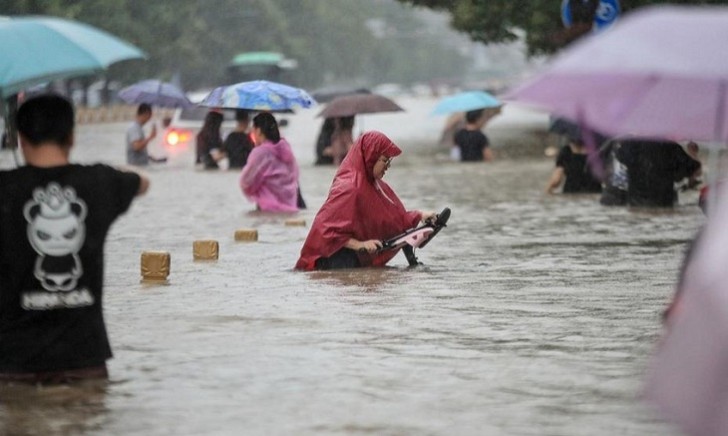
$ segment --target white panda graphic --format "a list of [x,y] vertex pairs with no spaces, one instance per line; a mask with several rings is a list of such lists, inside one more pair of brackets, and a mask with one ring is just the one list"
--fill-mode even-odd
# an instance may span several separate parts
[[85,202],[77,197],[75,190],[71,187],[62,188],[58,183],[52,182],[45,188],[36,188],[33,192],[33,199],[25,203],[24,215],[28,223],[27,234],[30,243],[38,254],[35,264],[34,274],[45,290],[52,292],[75,290],[78,278],[82,276],[83,270],[78,254],[85,241],[86,232],[85,221],[87,210]]

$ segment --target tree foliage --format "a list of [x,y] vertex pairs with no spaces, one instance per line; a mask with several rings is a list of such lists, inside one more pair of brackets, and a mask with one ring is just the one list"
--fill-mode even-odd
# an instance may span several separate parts
[[[571,28],[565,29],[561,17],[561,1],[549,0],[396,0],[402,3],[450,12],[453,27],[467,34],[475,41],[487,43],[500,43],[516,40],[524,31],[528,52],[533,55],[551,53],[583,35],[591,30],[591,22],[576,22]],[[650,0],[620,0],[623,13],[645,5],[661,3],[682,4],[725,4],[725,0],[674,0],[670,1]],[[599,0],[589,0],[594,3]]]
[[[154,77],[167,80],[177,73],[181,74],[183,83],[188,89],[227,83],[225,68],[235,54],[247,51],[278,51],[299,62],[295,83],[302,86],[317,86],[326,81],[355,81],[372,84],[384,82],[406,82],[462,74],[464,58],[435,37],[417,33],[423,26],[413,13],[412,8],[390,0],[205,0],[148,1],[142,0],[0,0],[0,11],[6,15],[50,15],[82,21],[110,32],[138,46],[148,54],[148,61],[127,61],[112,67],[108,75],[127,82]],[[372,17],[396,24],[397,32],[383,41],[366,26]]]

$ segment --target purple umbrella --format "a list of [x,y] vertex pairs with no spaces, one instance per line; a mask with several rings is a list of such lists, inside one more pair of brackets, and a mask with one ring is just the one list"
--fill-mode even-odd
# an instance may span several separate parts
[[728,7],[695,7],[655,6],[637,10],[603,32],[586,38],[559,55],[543,73],[509,93],[505,98],[541,106],[561,116],[583,122],[598,131],[613,135],[629,134],[648,137],[718,141],[728,140],[728,94],[725,89],[728,81]]
[[152,79],[141,81],[124,88],[119,91],[118,96],[125,102],[131,104],[137,104],[146,103],[153,106],[168,107],[180,107],[185,108],[193,105],[186,96],[182,90],[170,83]]
[[712,209],[709,223],[703,232],[692,260],[687,268],[681,294],[668,319],[668,330],[652,359],[647,378],[646,397],[656,404],[664,416],[692,435],[727,435],[728,430],[728,270],[725,266],[728,258],[728,226],[724,225],[728,217],[728,189],[721,189],[718,207]]

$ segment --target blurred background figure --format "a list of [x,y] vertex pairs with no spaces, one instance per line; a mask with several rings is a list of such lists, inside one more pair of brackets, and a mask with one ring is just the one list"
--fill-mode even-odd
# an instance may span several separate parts
[[254,146],[253,142],[250,138],[248,130],[249,124],[249,111],[244,109],[238,109],[235,113],[235,119],[237,123],[236,128],[228,134],[223,144],[223,149],[228,159],[229,164],[228,168],[242,169],[246,164],[248,157]]
[[471,111],[465,113],[465,126],[456,132],[454,136],[454,142],[459,151],[460,157],[460,161],[464,162],[483,161],[493,161],[493,156],[488,139],[481,130],[492,116],[485,108]]
[[588,156],[581,133],[580,129],[571,129],[566,135],[568,143],[561,148],[556,158],[556,166],[547,184],[546,189],[546,194],[554,194],[559,187],[563,184],[562,193],[566,194],[577,193],[600,193],[602,188],[601,182],[593,175],[588,162]]
[[335,165],[339,166],[353,144],[353,131],[355,116],[348,116],[346,117],[340,117],[335,119],[335,128],[331,138],[331,154]]
[[150,158],[148,151],[148,144],[155,138],[157,133],[156,129],[156,125],[153,124],[149,135],[145,135],[143,127],[152,118],[152,109],[149,104],[143,103],[138,106],[135,119],[126,131],[126,156],[127,164],[138,166],[145,166],[149,164]]
[[223,116],[220,112],[214,111],[209,111],[205,118],[204,123],[196,138],[196,158],[195,163],[202,165],[204,169],[219,169],[218,161],[224,157],[223,150],[223,145],[221,135],[221,125],[223,120]]
[[616,156],[618,160],[626,165],[629,179],[627,200],[630,206],[645,207],[672,207],[678,202],[678,195],[674,184],[686,178],[696,177],[700,176],[701,163],[689,155],[678,143],[662,140],[648,140],[634,139],[622,142]]
[[622,144],[618,140],[612,139],[604,143],[600,149],[600,154],[605,170],[604,184],[600,200],[600,204],[607,206],[623,206],[627,204],[627,195],[629,182],[627,168],[617,157],[617,153]]
[[461,112],[457,112],[449,115],[443,128],[438,144],[442,147],[448,149],[451,160],[458,161],[460,160],[460,150],[455,143],[454,139],[455,133],[465,127],[465,114]]
[[255,147],[248,157],[248,162],[242,171],[239,180],[242,191],[249,200],[256,203],[258,210],[276,212],[294,212],[299,210],[299,205],[301,201],[298,181],[299,177],[299,168],[290,146],[286,140],[280,136],[278,124],[272,114],[264,112],[254,116],[252,134]]
[[335,127],[335,118],[325,118],[318,136],[316,146],[316,158],[315,165],[333,165],[333,158],[331,154],[331,142]]
[[702,161],[700,160],[699,153],[700,149],[698,144],[694,141],[690,141],[686,146],[686,150],[687,154],[695,160],[701,163],[701,169],[697,172],[689,177],[686,184],[681,190],[694,189],[699,189],[703,182],[706,176],[705,171],[702,165]]

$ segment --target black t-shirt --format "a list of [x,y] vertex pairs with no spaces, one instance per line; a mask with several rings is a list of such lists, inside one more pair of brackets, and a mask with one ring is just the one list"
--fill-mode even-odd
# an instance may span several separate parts
[[601,192],[601,182],[594,177],[591,172],[587,160],[587,155],[584,154],[574,153],[569,145],[562,147],[556,159],[556,167],[564,168],[565,180],[562,193],[596,193]]
[[460,149],[461,161],[483,161],[483,150],[489,146],[489,141],[485,134],[479,130],[460,129],[454,136],[454,142]]
[[248,157],[254,146],[253,142],[245,132],[231,132],[226,138],[223,144],[223,147],[228,157],[230,168],[243,168],[247,162]]
[[24,167],[8,171],[0,171],[0,372],[32,372],[70,369],[101,365],[111,354],[102,314],[103,248],[108,229],[117,217],[125,212],[139,189],[140,177],[133,173],[122,172],[105,165],[66,165],[52,168]]
[[701,164],[686,153],[679,144],[671,141],[646,141],[634,140],[632,141],[623,141],[617,153],[617,158],[627,166],[628,178],[628,203],[633,206],[664,207],[672,207],[677,200],[677,194],[674,188],[674,183],[688,177],[700,168]]

